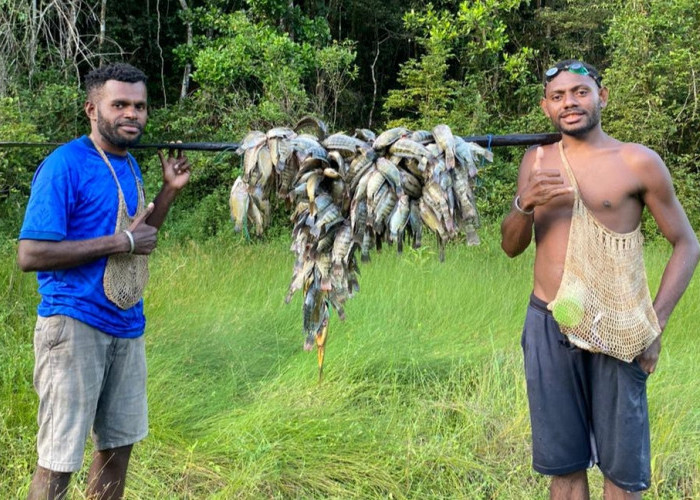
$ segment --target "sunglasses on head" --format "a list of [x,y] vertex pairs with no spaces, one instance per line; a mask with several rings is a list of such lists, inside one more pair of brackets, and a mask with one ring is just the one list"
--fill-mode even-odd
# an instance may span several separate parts
[[596,83],[599,88],[603,87],[602,86],[600,80],[600,76],[593,75],[581,62],[573,62],[575,63],[568,64],[562,67],[555,66],[548,69],[545,73],[545,81],[546,83],[550,81],[562,71],[569,71],[569,72],[581,75],[587,75],[591,77]]

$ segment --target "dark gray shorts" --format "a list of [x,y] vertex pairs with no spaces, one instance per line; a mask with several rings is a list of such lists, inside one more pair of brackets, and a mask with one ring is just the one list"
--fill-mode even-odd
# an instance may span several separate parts
[[597,464],[605,477],[624,490],[639,491],[647,489],[650,483],[650,440],[646,388],[647,375],[636,361],[626,363],[606,355],[584,351],[570,344],[559,328],[544,302],[533,295],[528,308],[521,344],[523,349],[532,432],[533,452],[533,468],[540,473],[551,475],[565,475]]

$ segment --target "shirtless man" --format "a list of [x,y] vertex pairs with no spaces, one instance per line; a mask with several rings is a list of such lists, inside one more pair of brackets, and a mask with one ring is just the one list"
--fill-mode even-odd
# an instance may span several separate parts
[[[639,498],[650,482],[649,425],[646,398],[646,377],[655,370],[661,347],[661,335],[630,364],[604,354],[587,352],[570,344],[546,307],[556,296],[564,269],[574,195],[557,144],[529,149],[524,156],[519,171],[517,192],[511,210],[502,223],[502,248],[510,258],[521,254],[530,244],[534,230],[536,249],[534,272],[534,285],[522,338],[533,439],[533,467],[540,473],[551,475],[550,499],[589,499],[587,468],[597,463],[605,477],[604,494],[606,499]],[[662,333],[671,313],[687,286],[700,256],[698,240],[674,192],[669,173],[659,155],[642,145],[621,142],[607,135],[601,128],[600,115],[608,100],[608,91],[595,68],[578,60],[560,61],[546,72],[544,95],[540,104],[543,111],[561,133],[563,150],[578,185],[580,196],[591,214],[613,232],[630,233],[638,229],[645,205],[673,248],[653,304]]]

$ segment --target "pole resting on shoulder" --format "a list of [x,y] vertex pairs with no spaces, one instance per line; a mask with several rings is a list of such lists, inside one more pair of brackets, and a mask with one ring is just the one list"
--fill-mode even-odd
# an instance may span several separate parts
[[[553,144],[561,139],[560,133],[539,133],[536,134],[482,135],[476,136],[461,136],[466,141],[475,143],[485,147],[528,146],[540,144]],[[241,143],[182,142],[184,143],[148,143],[131,146],[131,149],[171,149],[195,151],[229,151],[233,152],[239,147]],[[23,147],[55,147],[64,144],[60,142],[0,142],[0,148]]]

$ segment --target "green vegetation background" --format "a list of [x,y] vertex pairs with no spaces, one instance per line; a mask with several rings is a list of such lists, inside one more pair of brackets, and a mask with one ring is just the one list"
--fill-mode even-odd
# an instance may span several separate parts
[[[522,148],[499,148],[494,162],[481,168],[477,196],[483,223],[481,248],[449,247],[445,264],[439,264],[431,247],[396,257],[391,248],[362,267],[361,292],[349,302],[347,322],[332,320],[325,381],[317,384],[315,355],[301,352],[300,299],[285,307],[282,299],[291,276],[290,229],[285,205],[277,203],[273,225],[262,240],[245,242],[232,234],[226,200],[241,160],[231,153],[192,154],[193,180],[177,202],[161,234],[147,295],[151,436],[136,448],[127,488],[128,498],[545,498],[546,482],[529,467],[529,431],[518,337],[531,284],[531,253],[510,262],[498,248],[497,224],[511,202]],[[617,138],[648,144],[665,159],[694,228],[700,228],[700,189],[697,76],[700,69],[700,11],[695,0],[648,1],[498,0],[419,2],[376,0],[301,3],[278,0],[179,0],[106,2],[104,14],[87,2],[54,2],[40,16],[23,0],[0,0],[0,141],[65,141],[87,131],[78,78],[102,60],[126,60],[148,71],[151,118],[144,140],[236,142],[249,130],[291,124],[307,113],[323,118],[333,131],[367,127],[381,131],[398,124],[421,129],[447,122],[458,135],[548,132],[550,128],[538,108],[542,72],[558,58],[578,57],[601,67],[612,98],[603,115],[604,128]],[[37,298],[35,276],[21,274],[14,263],[15,243],[34,170],[49,149],[0,149],[0,498],[24,497],[35,461],[36,397],[32,389],[32,334]],[[700,427],[696,330],[700,294],[697,276],[669,323],[659,372],[651,378],[653,498],[700,498]],[[646,258],[653,290],[669,251],[647,217],[644,228],[650,242]],[[151,194],[157,189],[160,173],[154,153],[137,151]],[[76,23],[63,25],[61,7],[75,6]],[[190,68],[187,91],[179,97],[186,64]],[[71,495],[80,498],[84,476],[80,474]],[[99,20],[105,21],[106,38],[98,46]]]
[[[621,140],[640,142],[657,151],[669,166],[680,199],[696,229],[700,227],[700,118],[698,88],[700,69],[700,11],[695,0],[594,0],[494,0],[425,2],[389,0],[294,2],[287,0],[179,0],[106,2],[104,13],[87,2],[53,2],[38,13],[24,0],[0,0],[0,23],[4,37],[0,43],[0,141],[66,141],[87,131],[79,78],[102,61],[125,60],[143,68],[149,76],[151,118],[143,142],[182,141],[237,142],[250,130],[292,125],[309,113],[325,120],[331,130],[351,132],[364,126],[379,132],[400,124],[416,129],[447,123],[459,136],[545,132],[551,129],[537,105],[542,94],[541,75],[554,61],[575,56],[599,66],[610,89],[610,102],[603,114],[604,129]],[[231,153],[193,155],[195,174],[186,193],[180,198],[168,226],[180,238],[200,241],[230,230],[225,197],[239,171],[240,158]],[[16,236],[34,169],[49,149],[0,149],[0,234]],[[480,212],[486,220],[498,220],[509,205],[523,148],[499,148],[494,163],[483,168],[478,195]],[[160,175],[153,151],[137,153],[153,191]],[[277,233],[289,231],[285,214],[279,206]],[[105,36],[99,45],[100,20],[104,21]],[[655,234],[654,226],[646,219],[645,232]]]

